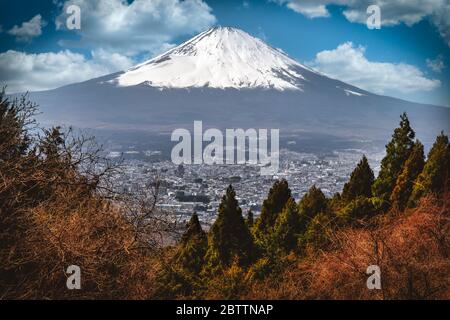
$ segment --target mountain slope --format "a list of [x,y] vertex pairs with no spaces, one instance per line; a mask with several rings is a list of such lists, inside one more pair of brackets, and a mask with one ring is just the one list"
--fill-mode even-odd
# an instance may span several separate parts
[[450,108],[424,105],[388,97],[376,95],[340,81],[329,78],[302,65],[281,52],[240,30],[229,28],[213,28],[155,58],[138,65],[126,71],[44,92],[30,93],[31,98],[40,104],[43,111],[42,121],[49,124],[61,122],[83,127],[123,129],[141,129],[159,132],[182,127],[191,127],[194,120],[202,120],[205,127],[234,128],[281,128],[281,134],[308,131],[362,139],[386,139],[397,124],[399,115],[407,111],[422,140],[432,140],[441,130],[450,131]]
[[175,48],[161,55],[139,65],[127,71],[116,79],[119,86],[129,86],[144,83],[154,87],[179,88],[193,87],[228,88],[271,88],[279,90],[292,89],[300,89],[304,78],[299,70],[309,70],[281,52],[272,48],[260,40],[253,37],[241,30],[227,27],[217,27],[204,32]]

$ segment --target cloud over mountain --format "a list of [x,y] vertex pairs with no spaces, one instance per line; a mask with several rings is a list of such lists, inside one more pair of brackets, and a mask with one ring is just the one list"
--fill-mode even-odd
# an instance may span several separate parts
[[351,42],[346,42],[331,50],[325,50],[317,53],[314,61],[308,63],[315,69],[333,78],[339,79],[369,91],[375,92],[381,94],[391,94],[395,91],[405,93],[417,91],[427,91],[435,89],[442,84],[439,80],[427,78],[417,67],[403,63],[391,63],[372,61],[368,60],[365,54],[365,48],[360,46],[358,47]]
[[8,84],[7,91],[10,93],[16,92],[44,90],[59,87],[64,85],[89,79],[128,68],[132,65],[132,61],[126,57],[119,54],[111,54],[102,50],[92,51],[92,59],[87,59],[84,55],[65,50],[55,53],[45,53],[33,54],[10,50],[0,54],[0,64],[1,84]]
[[80,7],[82,20],[80,35],[83,44],[130,56],[141,54],[152,55],[172,46],[174,39],[181,36],[193,34],[204,30],[217,22],[208,5],[200,0],[137,0],[130,2],[119,0],[92,1],[88,0],[70,0],[61,5],[61,13],[56,20],[56,29],[64,29],[67,17],[66,8],[71,5],[76,5]]
[[[55,1],[60,13],[56,19],[56,29],[66,30],[67,6],[76,5],[81,8],[81,30],[72,32],[79,32],[80,42],[61,39],[58,43],[68,49],[57,52],[31,53],[9,50],[0,54],[0,84],[8,84],[8,92],[15,92],[27,90],[42,90],[54,88],[71,83],[78,82],[129,68],[143,57],[153,56],[171,48],[178,37],[203,31],[217,21],[207,4],[200,0],[136,0],[132,2],[117,0],[90,1],[86,0],[72,0],[68,1]],[[41,27],[45,24],[40,14],[19,26],[14,26],[8,33],[23,41],[28,41],[42,33]],[[75,51],[81,47],[87,50],[87,55]]]

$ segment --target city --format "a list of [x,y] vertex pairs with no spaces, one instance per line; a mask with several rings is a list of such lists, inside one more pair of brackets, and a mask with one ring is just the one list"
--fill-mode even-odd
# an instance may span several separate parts
[[164,158],[161,151],[138,151],[133,149],[126,151],[109,150],[107,157],[113,159],[123,158],[123,171],[113,179],[118,191],[131,193],[147,188],[148,184],[156,177],[161,180],[161,187],[158,203],[159,208],[178,215],[181,221],[187,220],[194,211],[198,213],[200,220],[206,227],[214,221],[224,191],[230,183],[236,190],[238,202],[245,217],[250,208],[256,216],[260,213],[262,203],[275,180],[280,179],[286,179],[289,183],[293,196],[297,201],[314,185],[320,188],[328,198],[337,192],[341,192],[351,173],[363,154],[367,156],[375,173],[379,170],[379,165],[383,152],[374,147],[368,151],[357,149],[345,149],[322,154],[297,152],[286,149],[280,150],[280,167],[278,175],[268,176],[260,175],[260,165],[226,165],[211,165],[203,164],[177,165]]

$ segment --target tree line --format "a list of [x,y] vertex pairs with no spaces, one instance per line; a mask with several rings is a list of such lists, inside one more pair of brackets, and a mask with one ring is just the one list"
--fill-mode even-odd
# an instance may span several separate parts
[[207,233],[203,231],[196,213],[193,214],[186,231],[173,258],[174,262],[171,267],[163,272],[162,290],[161,294],[169,297],[180,296],[191,296],[195,291],[210,287],[217,277],[227,271],[240,269],[247,270],[246,277],[263,279],[281,267],[283,258],[292,253],[300,257],[304,257],[319,250],[325,250],[331,242],[331,235],[337,230],[348,227],[359,228],[369,228],[376,225],[385,214],[393,215],[400,214],[407,208],[415,208],[423,197],[433,195],[437,201],[445,196],[450,186],[450,146],[448,138],[443,132],[437,137],[425,161],[423,144],[417,139],[405,112],[400,118],[399,127],[395,129],[391,139],[386,146],[386,154],[382,160],[380,173],[376,179],[365,155],[360,160],[342,191],[331,198],[327,198],[320,189],[313,185],[297,204],[293,197],[287,181],[283,179],[275,182],[263,203],[260,216],[255,219],[251,210],[244,216],[236,198],[236,193],[231,184],[226,190],[218,210],[217,218]]
[[[177,229],[164,213],[158,210],[157,201],[160,184],[157,179],[150,182],[145,193],[119,194],[113,190],[111,176],[122,169],[103,159],[94,140],[72,135],[60,128],[39,128],[33,120],[38,108],[25,97],[10,98],[0,91],[0,299],[97,299],[230,298],[306,298],[367,297],[357,289],[365,280],[361,278],[361,270],[374,261],[382,265],[388,274],[383,286],[387,288],[379,298],[399,297],[414,298],[442,297],[448,290],[450,231],[448,201],[450,150],[448,138],[443,132],[437,137],[425,160],[423,145],[416,139],[406,114],[401,115],[401,120],[386,148],[379,175],[375,178],[366,157],[362,157],[341,192],[328,199],[315,185],[296,203],[286,180],[275,181],[262,205],[261,214],[255,218],[252,211],[242,212],[232,185],[228,186],[220,204],[215,222],[207,232],[203,230],[197,215],[193,214],[178,244],[167,246],[161,240],[176,234]],[[82,290],[67,290],[65,269],[72,264],[79,265],[82,271]]]

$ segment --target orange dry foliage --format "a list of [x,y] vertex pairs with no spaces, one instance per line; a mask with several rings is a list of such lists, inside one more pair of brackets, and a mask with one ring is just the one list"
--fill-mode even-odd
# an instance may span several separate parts
[[[413,210],[404,212],[399,216],[386,217],[377,228],[347,229],[336,232],[333,237],[333,248],[314,257],[308,256],[284,271],[277,281],[270,278],[254,285],[247,298],[270,299],[450,299],[450,218],[449,205],[450,195],[445,195],[443,202],[431,197],[423,199],[419,207]],[[366,285],[367,277],[366,270],[369,265],[378,265],[381,270],[382,290],[369,290]]]
[[[134,230],[129,222],[125,220],[122,213],[100,198],[75,198],[73,193],[65,196],[60,195],[56,201],[47,202],[21,213],[22,219],[28,226],[21,235],[21,241],[10,247],[7,254],[2,254],[2,277],[11,276],[3,279],[2,298],[9,299],[108,299],[142,299],[151,297],[155,273],[155,263],[145,251],[137,246]],[[78,265],[81,269],[81,290],[68,290],[66,286],[67,275],[65,271],[69,265]]]

